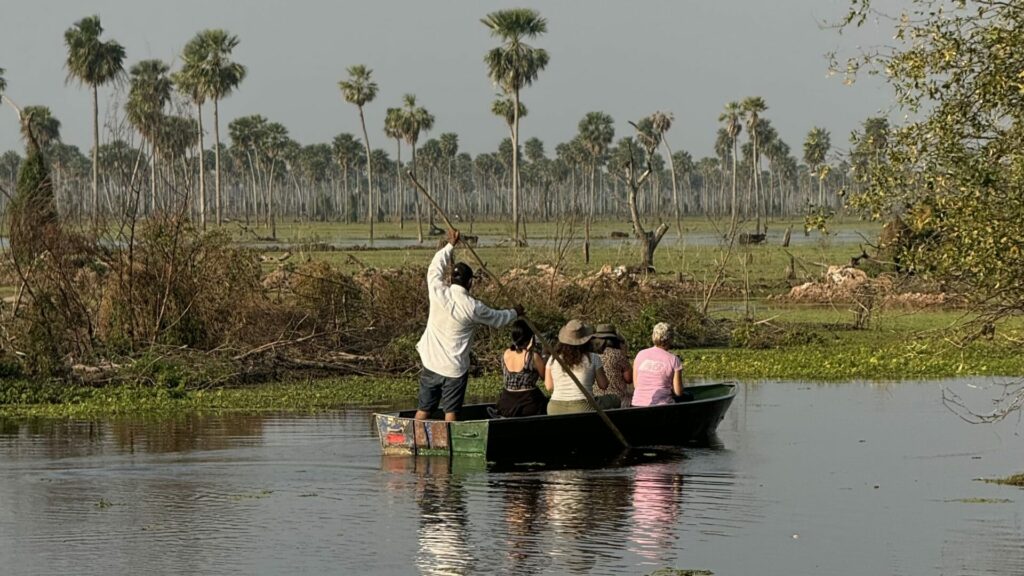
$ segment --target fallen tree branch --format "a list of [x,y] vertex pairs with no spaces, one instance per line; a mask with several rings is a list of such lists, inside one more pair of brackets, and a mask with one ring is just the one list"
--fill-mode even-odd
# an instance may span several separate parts
[[285,339],[275,341],[264,344],[233,357],[231,360],[238,361],[265,351],[274,349],[278,347],[285,347],[294,345],[312,340],[321,337],[340,333],[340,330],[315,333],[298,338],[285,340]]

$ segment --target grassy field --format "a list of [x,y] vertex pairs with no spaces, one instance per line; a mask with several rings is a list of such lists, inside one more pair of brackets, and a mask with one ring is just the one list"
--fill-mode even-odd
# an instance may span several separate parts
[[[363,242],[368,240],[369,227],[367,223],[315,222],[280,221],[277,225],[277,240],[284,242],[331,241],[346,240]],[[511,221],[494,221],[490,222],[474,222],[470,231],[470,222],[454,222],[463,233],[484,236],[511,237]],[[401,239],[416,240],[417,230],[415,221],[406,221],[404,227],[392,222],[381,222],[374,225],[376,240]],[[696,217],[687,217],[682,220],[684,234],[724,234],[728,227],[728,221]],[[869,237],[876,237],[881,228],[880,224],[847,217],[831,221],[829,231],[833,233],[862,231]],[[531,222],[527,224],[527,239],[547,239],[567,235],[567,225],[556,222]],[[591,238],[608,238],[612,232],[632,233],[631,223],[627,220],[603,220],[592,223]],[[775,235],[780,238],[787,227],[792,227],[793,235],[803,234],[804,221],[801,217],[769,221],[769,235]],[[240,226],[225,225],[240,240],[252,240],[253,236],[242,231]],[[258,228],[250,226],[250,230],[264,237],[270,235],[269,228],[262,226]],[[743,221],[740,226],[740,231],[753,232],[754,221]],[[572,231],[576,237],[582,239],[583,227],[581,223],[576,223]],[[677,235],[674,226],[666,238],[672,239]],[[425,221],[423,225],[425,236],[429,227]],[[647,228],[654,228],[648,223]],[[438,221],[436,225],[443,227]]]
[[[802,221],[773,223],[767,244],[730,247],[718,238],[718,231],[705,219],[685,220],[682,238],[674,230],[665,236],[654,257],[658,276],[676,276],[699,282],[710,282],[721,270],[727,283],[733,286],[749,286],[751,293],[785,292],[793,281],[787,280],[786,269],[792,264],[797,282],[819,277],[828,265],[848,262],[852,257],[860,255],[865,239],[877,238],[879,227],[873,223],[853,222],[837,224],[828,236],[812,230],[810,236],[802,237]],[[381,240],[398,239],[405,241],[402,246],[369,248],[365,242],[366,225],[347,225],[327,223],[292,223],[278,226],[278,243],[257,244],[269,257],[278,258],[291,251],[290,261],[323,260],[348,272],[356,272],[364,267],[383,268],[426,266],[439,239],[435,237],[425,239],[422,245],[415,244],[415,226],[406,226],[404,231],[392,224],[383,224],[376,231]],[[584,274],[598,271],[604,267],[635,266],[641,262],[641,248],[635,239],[610,239],[611,231],[629,232],[629,224],[619,222],[598,222],[593,228],[589,265],[585,263],[580,229],[573,236],[561,239],[560,246],[569,246],[560,250],[553,239],[560,234],[553,223],[534,225],[532,246],[518,248],[497,244],[497,238],[483,238],[476,250],[491,271],[500,274],[512,269],[529,267],[538,264],[556,264],[568,274]],[[481,223],[475,227],[478,234],[502,234],[506,225],[502,223]],[[783,230],[791,224],[800,236],[786,249],[781,245]],[[471,261],[471,256],[467,253],[456,257]],[[269,271],[275,264],[269,263],[265,267]]]

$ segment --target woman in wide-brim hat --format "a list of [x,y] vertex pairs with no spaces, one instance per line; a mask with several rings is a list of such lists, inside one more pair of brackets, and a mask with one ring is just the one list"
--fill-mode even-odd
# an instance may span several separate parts
[[605,373],[609,383],[607,392],[619,398],[621,407],[630,407],[633,393],[632,380],[632,367],[624,338],[618,333],[615,326],[611,324],[598,324],[595,329],[594,342],[600,341],[600,346],[594,346],[595,350],[599,349]]
[[[579,320],[572,319],[559,331],[555,354],[576,377],[585,389],[593,394],[594,383],[601,390],[608,389],[608,380],[605,374],[600,355],[591,352],[589,345],[595,334],[595,329]],[[594,410],[585,395],[553,356],[548,362],[545,377],[545,388],[552,393],[547,408],[548,414],[561,414]],[[609,395],[596,396],[597,404],[602,408],[613,408],[619,406],[619,398]]]

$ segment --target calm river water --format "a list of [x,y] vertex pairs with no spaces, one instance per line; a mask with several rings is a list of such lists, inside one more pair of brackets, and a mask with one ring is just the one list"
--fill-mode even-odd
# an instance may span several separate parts
[[941,405],[943,385],[974,396],[988,393],[969,386],[993,381],[817,385],[777,382],[744,385],[719,430],[724,449],[694,450],[639,465],[595,469],[484,471],[468,463],[382,457],[366,410],[304,416],[217,417],[157,422],[0,423],[0,572],[4,574],[647,574],[660,567],[711,569],[717,575],[781,574],[991,575],[1024,574],[1024,489],[982,483],[975,479],[1024,472],[1024,424],[1016,418],[993,425],[966,424]]

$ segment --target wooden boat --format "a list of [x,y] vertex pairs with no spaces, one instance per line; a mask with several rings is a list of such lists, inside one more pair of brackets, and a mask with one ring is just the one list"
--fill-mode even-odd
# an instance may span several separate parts
[[[596,412],[509,418],[491,418],[489,410],[494,404],[466,405],[461,412],[462,420],[449,423],[442,419],[414,420],[415,410],[373,415],[384,454],[478,456],[492,462],[530,461],[557,456],[572,457],[603,454],[620,450],[622,446]],[[713,437],[718,424],[723,418],[736,393],[733,382],[687,387],[694,399],[674,404],[606,410],[608,416],[633,447],[658,446],[707,445]]]

